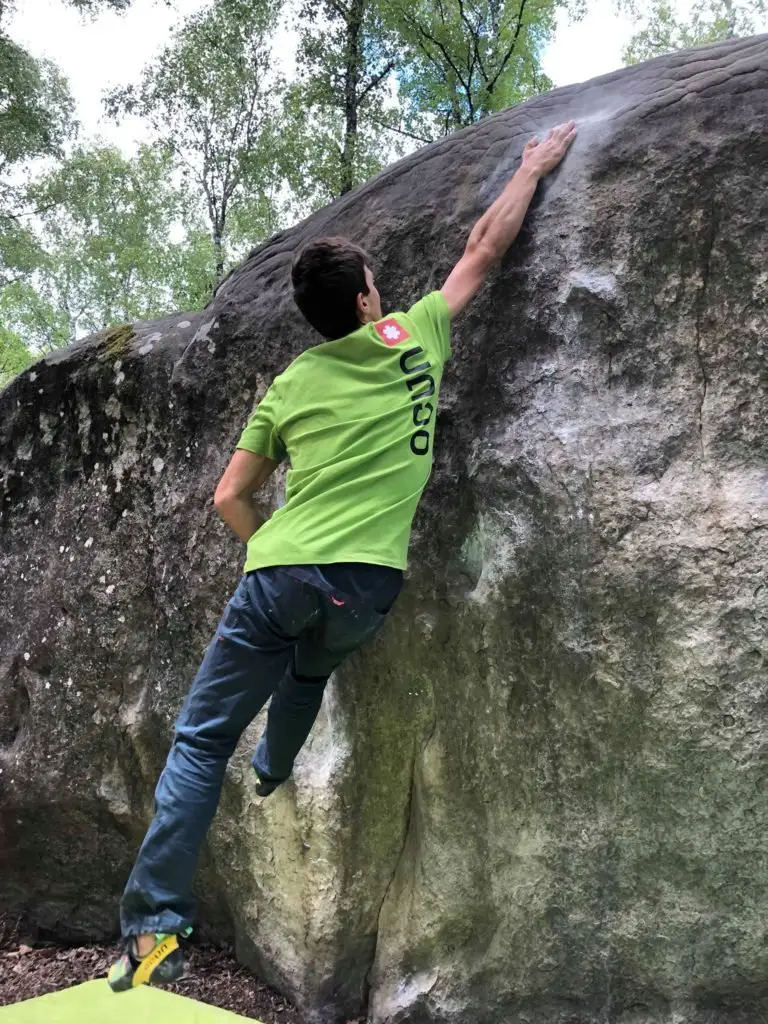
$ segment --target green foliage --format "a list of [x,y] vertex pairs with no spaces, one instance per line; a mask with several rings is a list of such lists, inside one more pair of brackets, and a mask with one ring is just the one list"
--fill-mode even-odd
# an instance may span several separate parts
[[691,48],[736,37],[751,35],[765,27],[765,19],[768,9],[767,0],[695,0],[687,19],[679,17],[674,0],[651,0],[651,4],[641,3],[637,0],[619,0],[619,9],[627,12],[642,25],[626,47],[623,56],[626,64],[634,64],[674,51]]
[[7,329],[20,339],[24,339],[26,349],[37,354],[41,354],[66,344],[71,340],[66,312],[56,303],[55,298],[40,291],[30,281],[15,280],[0,291],[0,318]]
[[365,103],[358,113],[358,121],[355,129],[347,129],[342,111],[329,101],[308,104],[304,87],[295,83],[288,92],[284,107],[285,141],[281,154],[281,167],[289,187],[295,213],[304,214],[321,207],[373,176],[402,152],[402,146],[395,135],[394,141],[380,127],[393,120],[391,112],[382,109],[380,104]]
[[391,23],[396,26],[405,46],[405,57],[398,74],[406,122],[413,132],[433,138],[473,123],[490,114],[549,90],[552,84],[541,69],[540,53],[554,30],[558,8],[566,5],[558,0],[437,0],[391,0],[389,7]]
[[[217,0],[214,6],[192,15],[174,34],[173,40],[145,70],[140,84],[113,91],[105,102],[110,115],[136,114],[145,120],[157,140],[174,156],[182,171],[184,186],[202,196],[216,254],[216,277],[221,278],[227,259],[228,218],[239,211],[240,224],[247,218],[256,238],[262,238],[277,220],[279,178],[276,156],[282,138],[278,117],[281,84],[271,68],[270,46],[279,0]],[[246,203],[251,205],[247,216],[242,209]]]
[[[132,4],[133,0],[62,0],[69,6],[89,16],[94,16],[105,10],[115,11],[121,13],[129,9]],[[0,22],[4,16],[16,10],[18,6],[18,0],[0,0]],[[158,4],[163,3],[167,6],[172,6],[172,0],[157,0]]]
[[188,217],[183,194],[173,181],[173,161],[168,151],[144,146],[134,159],[127,159],[116,149],[104,145],[78,149],[59,167],[43,175],[29,191],[39,210],[39,246],[41,257],[33,275],[7,286],[0,294],[3,322],[37,353],[65,344],[82,334],[103,329],[112,324],[155,317],[179,308],[200,307],[210,296],[214,278],[214,252],[209,237],[191,221],[189,242],[170,240]]
[[[18,335],[0,324],[0,388],[5,387],[11,379],[31,364],[34,358]],[[0,317],[2,314],[2,305],[0,301]]]
[[[53,64],[36,60],[0,32],[0,367],[6,378],[37,354],[91,331],[104,331],[121,343],[123,326],[175,310],[202,308],[227,267],[256,243],[281,228],[287,216],[306,213],[357,186],[403,152],[551,87],[541,70],[540,55],[562,5],[577,13],[580,0],[294,0],[299,40],[296,78],[288,87],[273,67],[274,29],[289,0],[216,0],[182,22],[136,84],[112,91],[104,103],[114,118],[137,114],[149,128],[155,141],[130,159],[104,144],[81,145],[64,156],[77,128],[67,84]],[[127,10],[131,0],[65,0],[85,14]],[[31,174],[41,157],[47,162],[35,181]],[[0,0],[0,22],[9,9],[9,0]]]
[[300,9],[299,77],[289,94],[285,113],[295,145],[284,164],[290,185],[299,198],[311,204],[326,202],[365,180],[414,144],[430,141],[552,87],[541,68],[541,50],[554,30],[558,8],[567,7],[575,17],[583,12],[583,0],[322,0],[307,0]]
[[326,201],[346,192],[376,172],[397,154],[395,140],[382,135],[382,125],[388,123],[387,104],[391,105],[399,42],[396,32],[386,19],[386,5],[380,0],[304,0],[299,16],[298,80],[290,94],[286,109],[291,136],[296,142],[293,163],[287,161],[290,183],[299,195],[317,203]]
[[37,60],[0,31],[0,285],[31,269],[39,259],[39,250],[29,226],[29,219],[35,212],[27,197],[30,161],[40,158],[60,157],[65,143],[75,132],[74,105],[64,78],[51,62]]
[[[179,241],[166,247],[166,271],[170,298],[163,309],[153,315],[179,310],[190,311],[202,309],[211,300],[216,282],[216,271],[217,251],[201,215],[186,210],[183,217],[183,234]],[[169,232],[173,231],[174,225],[170,225]],[[174,227],[179,228],[178,222]]]
[[38,61],[10,39],[0,34],[0,148],[3,170],[33,157],[61,155],[63,142],[72,135],[74,107],[66,82],[54,64],[49,61]]
[[131,6],[132,0],[66,0],[68,5],[82,12],[90,15],[94,15],[105,9],[112,10],[119,12],[124,12]]

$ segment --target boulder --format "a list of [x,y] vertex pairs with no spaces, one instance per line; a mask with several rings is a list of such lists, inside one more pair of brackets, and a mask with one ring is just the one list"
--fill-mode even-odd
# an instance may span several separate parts
[[199,876],[203,925],[322,1024],[365,1016],[373,1024],[552,1024],[756,1021],[768,1012],[768,786],[766,673],[768,606],[768,260],[768,36],[673,55],[540,97],[423,149],[257,250],[226,279],[206,311],[106,331],[47,357],[16,379],[0,396],[0,467],[3,600],[0,612],[0,906],[59,939],[100,939],[116,933],[118,898],[150,815],[152,792],[183,696],[242,566],[243,551],[216,518],[211,497],[243,424],[273,376],[315,338],[292,305],[288,266],[295,250],[313,236],[341,232],[368,248],[388,308],[403,308],[444,281],[474,221],[512,175],[528,137],[570,117],[579,121],[580,135],[565,165],[541,188],[521,238],[456,326],[439,421],[435,472],[416,522],[407,587],[382,635],[338,673],[292,782],[264,802],[255,797],[248,761],[264,718],[252,725],[234,758]]

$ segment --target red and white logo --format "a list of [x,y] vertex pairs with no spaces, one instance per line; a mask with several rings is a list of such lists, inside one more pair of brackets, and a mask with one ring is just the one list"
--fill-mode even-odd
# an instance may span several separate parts
[[385,344],[391,347],[396,345],[405,340],[410,338],[409,333],[393,318],[380,321],[374,324],[374,328]]

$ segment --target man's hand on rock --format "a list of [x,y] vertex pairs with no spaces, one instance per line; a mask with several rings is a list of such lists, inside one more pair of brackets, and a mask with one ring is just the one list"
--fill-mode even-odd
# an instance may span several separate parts
[[502,257],[517,236],[540,179],[550,173],[564,158],[576,136],[576,122],[570,121],[551,130],[542,142],[535,137],[525,147],[521,166],[499,196],[475,225],[468,240],[464,254],[452,271],[441,290],[451,315],[458,314],[478,291],[494,263]]
[[576,136],[577,132],[575,122],[571,121],[550,130],[542,142],[536,136],[526,144],[523,154],[523,167],[533,172],[539,178],[543,178],[559,165],[568,151]]

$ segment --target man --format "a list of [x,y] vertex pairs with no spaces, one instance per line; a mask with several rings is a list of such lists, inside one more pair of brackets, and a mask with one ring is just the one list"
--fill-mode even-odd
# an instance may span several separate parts
[[[450,321],[461,311],[517,236],[540,179],[561,163],[577,132],[571,121],[526,144],[520,168],[471,233],[464,253],[441,289],[420,300],[409,311],[384,318],[369,259],[362,250],[341,238],[323,238],[307,245],[292,267],[295,300],[308,321],[327,341],[302,353],[274,382],[250,420],[217,489],[214,501],[221,517],[247,546],[245,573],[222,618],[177,721],[174,741],[156,791],[156,812],[121,900],[121,921],[127,949],[110,971],[109,984],[117,992],[142,983],[160,984],[177,980],[185,969],[177,938],[190,933],[195,909],[190,888],[199,850],[217,806],[226,765],[243,731],[271,697],[267,725],[253,758],[258,794],[265,797],[290,776],[294,761],[316,719],[327,679],[340,662],[378,632],[401,587],[412,520],[431,471],[435,415],[443,367],[450,354]],[[290,457],[285,504],[264,524],[251,499],[285,457]]]

